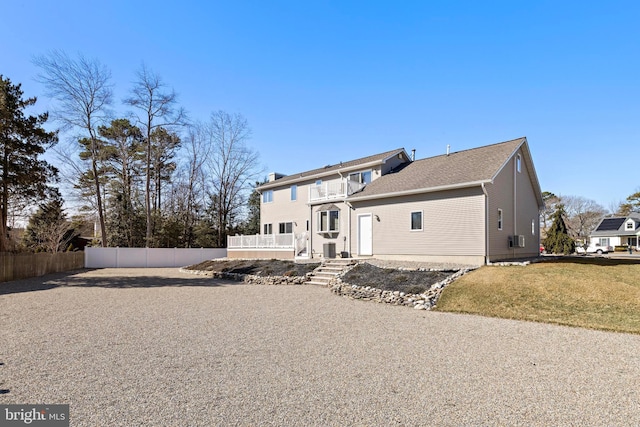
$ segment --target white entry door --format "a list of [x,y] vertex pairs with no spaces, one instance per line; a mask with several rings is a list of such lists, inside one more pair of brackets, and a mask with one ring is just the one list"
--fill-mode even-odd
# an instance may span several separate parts
[[363,214],[358,216],[358,255],[373,255],[372,244],[372,214]]

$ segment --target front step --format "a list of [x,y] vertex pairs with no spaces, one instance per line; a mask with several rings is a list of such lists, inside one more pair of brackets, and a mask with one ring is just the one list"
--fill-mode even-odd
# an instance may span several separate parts
[[355,263],[355,261],[350,259],[332,259],[323,261],[323,263],[312,272],[311,277],[305,284],[309,284],[323,286],[328,286],[332,279],[341,274],[349,267]]

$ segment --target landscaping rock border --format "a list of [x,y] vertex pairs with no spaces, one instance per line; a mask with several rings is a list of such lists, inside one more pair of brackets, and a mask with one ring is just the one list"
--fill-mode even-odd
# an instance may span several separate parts
[[[342,281],[342,277],[353,268],[362,262],[353,265],[331,280],[327,286],[332,293],[348,298],[411,307],[418,310],[430,310],[434,308],[444,288],[451,283],[468,272],[473,270],[477,267],[462,268],[446,278],[430,286],[428,290],[419,294],[406,293],[398,291],[389,291],[367,286],[353,285]],[[255,285],[266,285],[270,286],[279,285],[301,285],[308,281],[313,273],[308,273],[303,276],[260,276],[247,274],[194,270],[180,268],[181,272],[199,275],[204,275],[216,279],[230,280]],[[454,271],[449,268],[443,269],[421,268],[408,268],[398,267],[399,270],[412,271]]]
[[262,276],[247,274],[220,272],[196,270],[190,270],[181,268],[179,271],[192,274],[208,276],[214,279],[233,280],[231,281],[243,282],[247,284],[258,285],[303,285],[309,278],[310,272],[303,276]]
[[435,307],[438,299],[446,286],[473,269],[474,268],[465,268],[459,270],[445,279],[434,284],[426,291],[419,294],[414,294],[397,291],[388,291],[368,286],[364,287],[343,282],[339,276],[330,283],[330,291],[338,295],[354,299],[359,299],[394,305],[399,305],[412,307],[419,310],[430,310]]

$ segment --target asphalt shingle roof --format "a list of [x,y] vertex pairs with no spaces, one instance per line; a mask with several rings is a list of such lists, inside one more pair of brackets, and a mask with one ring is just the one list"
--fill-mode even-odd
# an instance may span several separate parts
[[452,153],[414,161],[396,172],[384,175],[370,183],[360,192],[352,195],[349,199],[355,200],[359,198],[422,190],[491,181],[517,148],[527,140],[524,138],[519,138],[510,141]]

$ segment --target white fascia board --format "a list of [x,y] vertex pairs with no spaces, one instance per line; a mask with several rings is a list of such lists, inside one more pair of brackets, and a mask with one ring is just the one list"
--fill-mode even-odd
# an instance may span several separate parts
[[492,183],[492,180],[483,180],[457,184],[410,190],[389,193],[347,198],[347,202],[355,202],[403,196],[407,196],[419,194],[436,192],[450,190],[473,187],[480,186],[483,184]]
[[349,167],[339,168],[334,170],[318,173],[311,175],[307,175],[292,179],[285,182],[278,182],[278,180],[268,183],[266,183],[259,187],[256,190],[260,191],[273,188],[284,185],[292,185],[304,181],[320,178],[337,174],[338,175],[344,172],[350,172],[364,169],[385,163],[388,159],[384,159],[356,165]]

